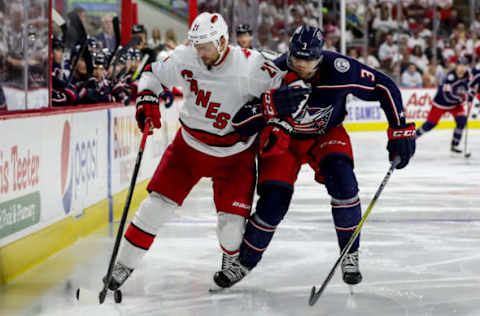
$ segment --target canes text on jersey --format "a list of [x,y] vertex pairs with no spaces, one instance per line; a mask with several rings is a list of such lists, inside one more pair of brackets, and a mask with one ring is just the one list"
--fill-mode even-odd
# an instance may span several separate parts
[[210,102],[211,91],[207,91],[198,88],[198,84],[197,80],[193,79],[193,72],[189,70],[182,70],[181,74],[186,80],[190,82],[190,91],[194,93],[197,97],[195,103],[196,105],[200,105],[205,108],[207,108],[205,115],[206,118],[214,120],[213,125],[216,128],[221,129],[225,128],[231,116],[230,114],[223,112],[218,113],[218,109],[221,105],[220,103]]

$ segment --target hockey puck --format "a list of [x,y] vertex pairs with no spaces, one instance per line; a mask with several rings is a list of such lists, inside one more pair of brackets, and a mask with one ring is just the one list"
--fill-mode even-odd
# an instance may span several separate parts
[[471,154],[472,153],[465,153],[464,157],[466,158],[470,158]]
[[477,114],[475,113],[474,114],[473,112],[472,117],[474,120],[477,116]]

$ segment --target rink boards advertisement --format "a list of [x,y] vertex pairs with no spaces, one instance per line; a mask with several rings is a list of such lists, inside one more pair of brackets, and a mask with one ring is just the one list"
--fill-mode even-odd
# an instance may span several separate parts
[[[402,89],[401,91],[403,103],[405,110],[405,114],[407,121],[421,122],[425,121],[432,106],[434,97],[436,93],[436,89]],[[348,123],[361,123],[386,122],[386,117],[383,110],[379,107],[379,102],[373,102],[363,101],[352,96],[347,99],[347,116],[345,121]],[[449,114],[446,114],[442,119],[442,121],[453,121],[453,117]]]
[[[81,217],[85,209],[119,192],[128,188],[133,170],[141,136],[135,120],[135,107],[121,107],[104,110],[6,120],[0,124],[0,134],[9,136],[2,138],[0,145],[0,247],[44,228],[68,216]],[[168,142],[168,133],[157,130],[154,135],[149,136],[147,142],[137,183],[151,177]],[[108,207],[105,211],[105,219],[109,218],[109,211]]]

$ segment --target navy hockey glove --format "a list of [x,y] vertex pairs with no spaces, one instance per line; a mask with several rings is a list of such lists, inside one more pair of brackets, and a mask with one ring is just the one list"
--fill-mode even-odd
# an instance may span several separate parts
[[166,109],[167,108],[168,108],[172,105],[174,100],[174,96],[172,92],[170,90],[166,89],[160,93],[159,98],[160,99],[164,101]]
[[416,138],[415,133],[415,123],[408,123],[408,124],[401,126],[397,128],[388,128],[388,139],[387,149],[389,153],[389,159],[391,163],[398,155],[401,158],[400,162],[396,168],[401,169],[405,167],[408,163],[410,159],[413,155],[415,151],[416,144],[415,143]]
[[283,116],[288,115],[295,112],[302,101],[306,98],[308,98],[308,94],[311,92],[311,88],[301,88],[293,86],[282,86],[276,89],[272,89],[268,92],[262,95],[262,111],[267,119],[278,116]]
[[267,126],[262,131],[260,135],[260,156],[263,157],[281,154],[287,151],[289,146],[290,140],[290,135],[293,130],[291,123],[286,120],[282,120],[278,118],[272,118],[267,122]]
[[[136,112],[136,118],[139,129],[143,131],[145,124],[145,120],[150,120],[152,128],[161,128],[161,123],[160,119],[161,117],[159,109],[159,100],[156,94],[149,90],[145,90],[137,93],[136,104],[137,109]],[[153,130],[149,130],[149,135],[153,134]]]

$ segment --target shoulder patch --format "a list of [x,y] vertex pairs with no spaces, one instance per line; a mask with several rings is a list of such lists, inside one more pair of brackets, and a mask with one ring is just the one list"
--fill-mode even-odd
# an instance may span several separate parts
[[455,78],[453,74],[449,74],[447,78],[448,80],[453,81]]
[[476,65],[475,68],[475,70],[479,71],[480,69],[480,65]]
[[334,66],[337,71],[343,73],[347,72],[350,68],[350,64],[348,60],[344,58],[336,58],[334,61]]

